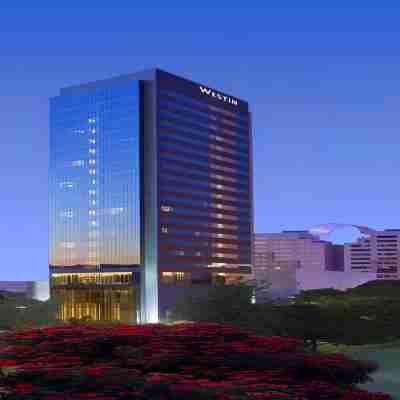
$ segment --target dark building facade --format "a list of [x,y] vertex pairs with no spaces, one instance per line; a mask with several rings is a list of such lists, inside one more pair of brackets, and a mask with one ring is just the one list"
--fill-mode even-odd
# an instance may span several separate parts
[[[253,214],[251,117],[247,103],[237,98],[160,70],[152,70],[60,90],[60,96],[51,100],[50,135],[50,229],[49,242],[50,274],[52,293],[64,299],[63,319],[87,316],[96,319],[128,319],[132,321],[155,321],[164,316],[167,309],[179,295],[211,284],[216,276],[223,276],[228,282],[251,274],[252,258]],[[128,311],[122,313],[120,298],[141,312]]]

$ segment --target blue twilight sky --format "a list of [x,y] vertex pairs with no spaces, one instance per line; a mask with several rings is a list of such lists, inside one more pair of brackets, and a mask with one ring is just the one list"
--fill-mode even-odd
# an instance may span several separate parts
[[[249,2],[221,1],[128,1],[17,1],[2,0],[0,7],[0,242],[1,259],[0,279],[44,279],[47,275],[48,98],[57,94],[60,87],[113,76],[156,66],[248,100],[254,115],[255,203],[256,231],[278,231],[284,229],[306,229],[321,222],[345,222],[367,225],[377,228],[400,227],[399,203],[400,139],[400,23],[400,8],[390,6],[390,2],[314,1],[255,1]],[[333,4],[322,8],[317,4]]]

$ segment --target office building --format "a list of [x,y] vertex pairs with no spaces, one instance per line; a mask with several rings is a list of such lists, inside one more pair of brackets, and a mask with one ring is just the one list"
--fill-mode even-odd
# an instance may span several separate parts
[[180,294],[203,285],[211,285],[216,275],[223,276],[229,281],[248,276],[251,272],[253,221],[251,115],[246,101],[157,69],[62,89],[50,103],[50,209],[49,256],[51,288],[53,294],[64,299],[62,319],[89,317],[93,319],[153,322],[162,317]]
[[255,238],[255,258],[254,271],[256,278],[265,277],[270,280],[270,297],[275,298],[283,298],[292,296],[303,290],[308,290],[329,287],[340,289],[346,288],[346,279],[343,273],[344,269],[344,250],[343,245],[338,245],[321,239],[315,234],[309,231],[285,231],[278,233],[256,233]]
[[[255,264],[254,269],[255,277],[259,279],[267,277],[271,283],[270,295],[274,298],[283,297],[288,297],[303,290],[326,288],[345,290],[375,279],[400,279],[400,229],[390,229],[379,231],[362,226],[343,224],[321,224],[308,231],[284,231],[280,233],[264,233],[255,235]],[[321,240],[321,236],[329,234],[334,230],[349,227],[356,228],[362,236],[353,242],[342,245],[334,244],[326,240]]]
[[255,236],[255,265],[259,268],[264,265],[268,267],[271,262],[298,262],[300,268],[307,268],[307,270],[314,272],[327,270],[331,269],[342,268],[343,264],[340,260],[340,246],[336,246],[329,242],[321,240],[316,236],[306,231],[284,231],[280,233],[257,233]]
[[254,272],[256,277],[265,276],[269,278],[271,284],[270,293],[272,297],[287,297],[295,294],[302,290],[313,289],[320,286],[320,276],[326,276],[325,272],[331,270],[338,270],[343,269],[343,259],[339,258],[342,251],[341,246],[334,245],[329,242],[321,240],[316,236],[307,231],[285,231],[278,233],[256,233],[254,244],[255,261]]
[[346,243],[344,247],[345,270],[349,272],[357,272],[365,274],[374,274],[376,279],[400,279],[400,229],[386,229],[388,230],[378,231],[371,230],[367,236],[361,237],[351,243]]

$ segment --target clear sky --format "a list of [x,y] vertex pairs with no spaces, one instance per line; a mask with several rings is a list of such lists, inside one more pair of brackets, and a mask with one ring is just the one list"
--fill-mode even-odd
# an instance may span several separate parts
[[[400,195],[400,79],[400,8],[390,7],[390,2],[364,2],[258,1],[247,2],[225,1],[131,1],[4,1],[0,4],[0,246],[1,256],[0,279],[42,279],[47,277],[48,98],[56,95],[61,87],[114,76],[156,66],[248,100],[254,116],[255,200],[256,231],[274,232],[284,229],[306,229],[323,222],[335,222],[361,224],[377,228],[400,227],[399,201]],[[335,7],[318,7],[327,2]]]

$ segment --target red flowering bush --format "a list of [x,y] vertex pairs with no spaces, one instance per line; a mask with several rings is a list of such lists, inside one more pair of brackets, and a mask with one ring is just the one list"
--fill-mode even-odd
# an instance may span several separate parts
[[121,399],[188,400],[245,400],[268,399],[293,400],[389,400],[390,396],[383,394],[373,394],[356,388],[355,384],[367,381],[369,373],[376,369],[374,365],[348,359],[343,354],[321,355],[301,352],[300,343],[296,338],[259,336],[231,327],[217,324],[145,325],[128,325],[120,324],[103,326],[83,325],[57,325],[49,327],[16,331],[3,336],[0,345],[0,395],[7,400],[67,400],[80,399],[113,400]]

